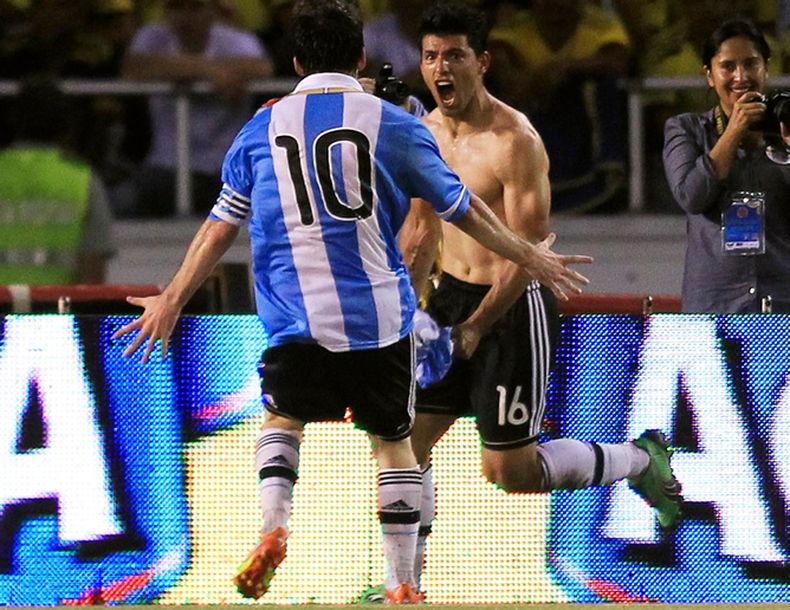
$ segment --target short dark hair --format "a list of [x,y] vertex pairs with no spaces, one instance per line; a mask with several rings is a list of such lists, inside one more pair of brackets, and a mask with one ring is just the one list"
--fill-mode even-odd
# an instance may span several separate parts
[[353,73],[364,50],[363,23],[356,3],[348,0],[298,0],[293,9],[294,22],[293,27],[294,55],[307,74],[333,71]]
[[464,3],[445,1],[439,1],[423,12],[419,31],[420,41],[427,35],[465,35],[470,46],[478,56],[487,50],[488,38],[488,27],[486,18],[483,13]]
[[705,42],[702,48],[702,55],[703,65],[710,70],[712,58],[718,53],[721,46],[728,39],[741,36],[746,38],[752,41],[765,62],[767,63],[771,55],[770,48],[764,36],[757,26],[751,20],[740,18],[735,18],[726,21],[719,25]]

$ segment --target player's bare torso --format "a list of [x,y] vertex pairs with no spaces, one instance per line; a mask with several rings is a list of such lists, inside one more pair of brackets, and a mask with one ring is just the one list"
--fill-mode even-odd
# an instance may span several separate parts
[[[507,225],[532,241],[537,241],[543,238],[541,226],[534,232],[513,226],[505,212],[503,169],[506,165],[514,162],[512,155],[517,154],[530,154],[522,143],[525,139],[540,138],[525,116],[491,97],[494,103],[487,116],[478,116],[471,122],[448,123],[437,109],[425,119],[426,126],[431,130],[446,161],[471,191],[483,199],[497,216]],[[503,259],[481,245],[471,237],[449,223],[442,223],[444,246],[442,252],[442,270],[457,278],[474,284],[492,284],[505,263]]]

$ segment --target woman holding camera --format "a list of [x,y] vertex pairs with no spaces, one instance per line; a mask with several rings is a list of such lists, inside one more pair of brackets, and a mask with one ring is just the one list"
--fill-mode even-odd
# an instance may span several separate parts
[[703,48],[703,63],[708,82],[718,97],[716,105],[708,112],[680,114],[666,121],[663,155],[665,173],[674,197],[687,215],[687,246],[682,293],[682,310],[693,313],[756,313],[761,311],[790,312],[790,164],[790,157],[785,148],[785,142],[790,143],[790,129],[778,119],[786,109],[790,115],[790,106],[782,96],[767,98],[763,97],[770,51],[764,35],[750,21],[735,19],[721,24],[712,34]]

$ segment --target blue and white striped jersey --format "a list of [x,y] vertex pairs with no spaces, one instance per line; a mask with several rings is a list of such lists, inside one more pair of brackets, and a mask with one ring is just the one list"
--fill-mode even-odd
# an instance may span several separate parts
[[249,222],[257,309],[269,335],[270,347],[291,342],[315,342],[332,351],[378,348],[393,344],[410,332],[416,301],[396,238],[414,196],[430,201],[441,218],[452,221],[468,210],[470,195],[453,171],[446,165],[430,132],[418,120],[401,109],[364,92],[356,80],[348,75],[324,73],[305,77],[291,94],[257,113],[238,134],[226,156],[222,172],[223,188],[210,217],[239,225]]

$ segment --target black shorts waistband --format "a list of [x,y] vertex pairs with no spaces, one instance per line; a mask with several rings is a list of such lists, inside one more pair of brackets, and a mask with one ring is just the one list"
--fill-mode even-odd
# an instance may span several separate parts
[[[476,284],[467,282],[459,279],[449,273],[443,272],[440,279],[440,285],[444,284],[454,289],[483,297],[488,292],[492,286],[488,284]],[[536,280],[532,280],[525,289],[525,292],[531,292],[540,289],[540,283]]]

